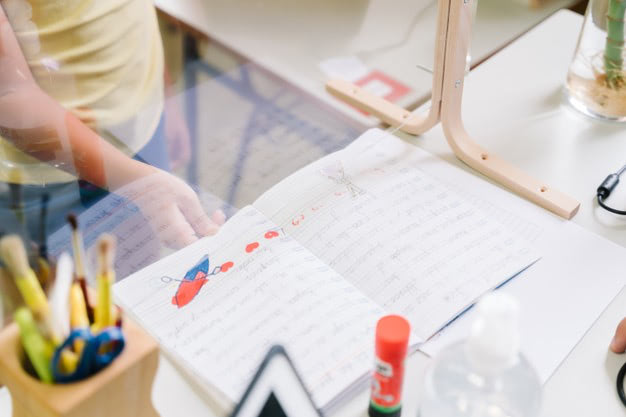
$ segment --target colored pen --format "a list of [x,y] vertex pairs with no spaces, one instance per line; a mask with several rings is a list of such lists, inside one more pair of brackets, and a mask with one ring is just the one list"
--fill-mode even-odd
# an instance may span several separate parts
[[42,336],[39,331],[31,313],[28,309],[22,307],[17,310],[14,316],[15,321],[19,327],[20,331],[20,336],[24,350],[40,380],[45,383],[52,383],[53,379],[50,365],[54,350],[53,345]]
[[22,240],[16,235],[9,235],[0,239],[0,256],[8,270],[11,274],[26,304],[39,324],[45,336],[54,341],[60,341],[59,337],[55,335],[51,324],[50,309],[46,296],[34,272],[30,267],[24,246]]
[[115,240],[113,236],[105,234],[101,236],[97,244],[97,249],[98,253],[97,258],[98,262],[97,271],[98,302],[95,308],[95,329],[101,330],[107,327],[115,325],[115,321],[113,311],[111,288],[115,280],[115,275],[113,267],[113,263],[115,250]]
[[72,243],[74,255],[74,268],[76,279],[79,284],[82,291],[88,316],[88,317],[92,322],[94,319],[94,312],[91,306],[87,285],[87,278],[85,264],[84,265],[85,257],[85,252],[82,237],[78,228],[78,222],[76,216],[72,214],[69,214],[67,219],[72,230]]

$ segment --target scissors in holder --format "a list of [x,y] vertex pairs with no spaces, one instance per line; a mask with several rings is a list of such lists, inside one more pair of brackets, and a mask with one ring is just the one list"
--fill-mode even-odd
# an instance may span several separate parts
[[[110,327],[103,330],[95,336],[89,329],[79,329],[73,330],[65,342],[56,349],[52,361],[53,378],[56,383],[70,383],[83,380],[95,374],[109,365],[122,353],[125,345],[125,340],[121,329],[117,327]],[[71,370],[64,369],[62,357],[64,351],[70,351],[77,343],[83,346],[77,363],[75,369]]]

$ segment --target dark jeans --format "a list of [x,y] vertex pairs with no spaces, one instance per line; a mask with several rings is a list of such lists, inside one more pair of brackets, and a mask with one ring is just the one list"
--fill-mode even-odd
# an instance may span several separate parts
[[[12,206],[14,202],[8,184],[0,184],[0,231],[6,233],[17,233],[34,241],[39,242],[41,230],[41,215],[44,198],[48,198],[45,230],[47,235],[66,225],[66,218],[69,213],[79,214],[96,203],[109,194],[107,191],[85,181],[80,180],[68,183],[57,183],[42,185],[23,185],[17,186],[21,198],[22,210],[15,210]],[[166,171],[170,169],[166,142],[164,132],[164,122],[162,117],[158,128],[149,142],[135,155],[134,159],[150,164]]]

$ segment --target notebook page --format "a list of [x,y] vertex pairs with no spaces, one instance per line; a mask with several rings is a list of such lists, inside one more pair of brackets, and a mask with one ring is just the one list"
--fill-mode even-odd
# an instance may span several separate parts
[[[376,320],[384,313],[377,305],[249,205],[228,221],[216,236],[204,239],[134,274],[114,286],[115,295],[124,307],[178,360],[186,364],[194,374],[223,393],[232,401],[237,401],[272,344],[283,344],[291,356],[318,406],[322,407],[370,370],[373,360],[373,343]],[[200,268],[193,268],[200,261]]]
[[386,310],[402,314],[409,318],[417,334],[424,339],[430,337],[487,291],[508,280],[538,259],[526,242],[500,222],[492,220],[474,202],[427,173],[429,164],[447,164],[422,150],[378,129],[371,129],[344,150],[328,156],[304,168],[269,190],[255,202],[254,206]]

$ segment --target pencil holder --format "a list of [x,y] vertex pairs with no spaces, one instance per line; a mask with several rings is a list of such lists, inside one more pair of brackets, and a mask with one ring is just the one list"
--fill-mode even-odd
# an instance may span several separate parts
[[125,317],[123,328],[126,340],[125,350],[109,367],[81,382],[64,385],[50,385],[42,383],[24,370],[25,357],[20,341],[18,325],[12,324],[0,333],[0,383],[7,385],[12,397],[13,417],[159,417],[151,402],[152,386],[158,363],[158,347],[155,341],[134,323]]

